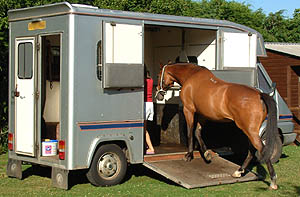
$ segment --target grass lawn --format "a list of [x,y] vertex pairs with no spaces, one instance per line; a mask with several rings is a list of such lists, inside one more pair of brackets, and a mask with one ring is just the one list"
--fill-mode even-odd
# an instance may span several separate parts
[[[51,187],[51,168],[40,168],[37,170],[32,168],[31,165],[23,165],[23,180],[19,180],[14,178],[8,178],[6,174],[7,154],[0,155],[0,196],[97,196],[173,196],[248,196],[293,196],[300,197],[300,147],[290,145],[283,148],[283,156],[278,163],[273,165],[277,173],[279,189],[275,191],[268,190],[269,178],[268,174],[265,181],[256,181],[224,185],[193,189],[188,190],[171,182],[140,165],[133,165],[129,167],[127,180],[122,184],[111,187],[96,187],[90,184],[85,177],[84,171],[78,171],[70,173],[71,188],[67,191]],[[252,171],[263,171],[262,167],[254,167]],[[265,165],[262,166],[266,169]]]

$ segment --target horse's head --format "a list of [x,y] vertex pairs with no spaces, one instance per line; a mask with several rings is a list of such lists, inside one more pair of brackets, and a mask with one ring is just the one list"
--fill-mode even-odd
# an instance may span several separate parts
[[164,67],[161,63],[161,68],[160,72],[158,76],[158,84],[156,88],[156,94],[155,96],[157,100],[161,101],[163,100],[165,95],[166,95],[166,91],[171,87],[173,86],[174,82],[174,80],[172,80],[172,76],[167,72],[168,67],[167,66],[169,65],[164,65]]

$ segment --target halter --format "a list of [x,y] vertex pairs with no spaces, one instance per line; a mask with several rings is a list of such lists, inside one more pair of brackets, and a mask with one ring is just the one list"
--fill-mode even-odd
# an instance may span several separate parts
[[165,67],[166,69],[167,65],[165,65],[162,70],[161,78],[160,83],[160,88],[156,93],[155,97],[157,97],[158,93],[163,93],[161,94],[166,95],[167,91],[166,92],[163,88],[163,80],[165,71]]

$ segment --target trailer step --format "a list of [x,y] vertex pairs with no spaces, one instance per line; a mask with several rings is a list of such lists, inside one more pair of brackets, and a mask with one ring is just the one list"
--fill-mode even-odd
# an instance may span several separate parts
[[233,183],[251,181],[259,179],[258,175],[252,172],[246,172],[246,174],[240,178],[234,178],[231,176],[239,167],[239,166],[229,161],[224,159],[217,154],[213,154],[212,161],[211,163],[207,163],[198,155],[194,153],[194,158],[191,162],[187,162],[183,160],[184,153],[177,153],[175,154],[157,155],[145,157],[143,165],[152,170],[167,178],[184,187],[189,189],[194,188]]

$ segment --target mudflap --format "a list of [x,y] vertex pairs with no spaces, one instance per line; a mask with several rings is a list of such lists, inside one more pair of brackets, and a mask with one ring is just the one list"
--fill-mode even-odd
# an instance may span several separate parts
[[22,178],[22,161],[13,159],[8,159],[7,167],[7,171],[6,173],[8,177],[14,177],[21,180]]
[[210,186],[225,184],[229,184],[238,182],[242,182],[251,181],[259,179],[259,178],[255,173],[247,171],[241,178],[234,178],[231,176],[240,166],[237,165],[229,161],[224,159],[216,154],[213,157],[211,163],[206,163],[202,158],[198,157],[189,162],[184,161],[182,156],[178,157],[174,156],[173,157],[167,156],[167,159],[163,159],[164,157],[159,158],[155,158],[155,156],[149,157],[145,157],[143,165],[152,170],[167,178],[184,187],[189,189],[194,188]]
[[58,168],[52,167],[51,177],[52,181],[52,186],[58,188],[68,190],[69,188],[68,179],[69,171],[67,170],[62,169]]

